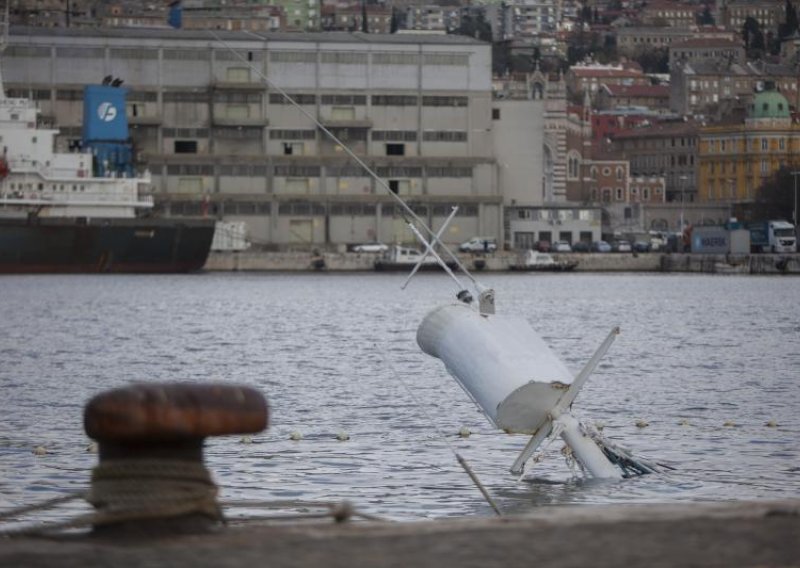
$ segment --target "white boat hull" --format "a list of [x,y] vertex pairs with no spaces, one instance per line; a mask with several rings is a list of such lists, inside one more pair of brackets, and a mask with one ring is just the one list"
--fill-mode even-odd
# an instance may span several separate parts
[[548,414],[573,381],[573,375],[525,320],[506,316],[479,314],[462,303],[440,307],[430,312],[419,326],[416,340],[424,352],[442,360],[448,371],[497,427],[507,432],[532,434],[548,421]]

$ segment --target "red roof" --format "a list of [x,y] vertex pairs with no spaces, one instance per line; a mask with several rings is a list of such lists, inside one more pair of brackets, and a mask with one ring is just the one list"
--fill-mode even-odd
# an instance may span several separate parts
[[668,11],[684,11],[697,12],[705,9],[705,5],[697,5],[681,3],[677,3],[669,0],[662,0],[660,1],[650,2],[643,8],[649,12],[657,10]]
[[743,47],[743,43],[725,38],[692,38],[677,42],[671,44],[670,48],[712,47],[727,47],[731,48],[738,47]]
[[643,77],[643,72],[627,69],[615,69],[586,67],[572,67],[571,70],[575,76],[583,78],[590,77],[595,77],[599,78],[608,77],[635,78],[639,78]]
[[645,138],[669,136],[691,136],[696,134],[698,127],[697,123],[689,121],[689,122],[676,121],[674,122],[665,122],[640,126],[615,134],[615,139]]
[[620,97],[648,97],[669,98],[670,88],[664,85],[619,85],[607,84],[602,86],[611,96]]

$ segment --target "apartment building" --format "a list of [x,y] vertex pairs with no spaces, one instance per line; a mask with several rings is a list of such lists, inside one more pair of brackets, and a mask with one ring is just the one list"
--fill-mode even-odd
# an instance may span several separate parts
[[617,47],[619,55],[633,56],[656,49],[667,49],[673,44],[695,39],[710,39],[735,41],[739,38],[735,31],[714,27],[696,26],[695,25],[680,28],[670,27],[653,27],[639,26],[618,28],[616,31]]
[[[732,29],[741,30],[747,18],[753,18],[758,22],[761,30],[765,32],[770,31],[775,32],[780,24],[785,22],[785,1],[765,0],[735,0],[731,1],[721,0],[719,10],[722,21],[720,23]],[[797,4],[793,3],[796,8]]]
[[556,31],[562,18],[563,4],[562,0],[513,0],[507,4],[511,12],[512,30],[513,37],[530,37],[543,33]]
[[669,48],[669,64],[672,69],[676,64],[693,63],[708,60],[723,60],[742,65],[746,63],[745,49],[742,41],[734,41],[722,38],[694,38],[672,43]]
[[[390,191],[403,196],[429,225],[438,227],[456,204],[460,210],[445,239],[457,242],[474,235],[502,235],[502,189],[498,182],[493,144],[490,45],[466,37],[451,35],[386,35],[351,33],[270,34],[173,30],[51,30],[30,28],[12,30],[2,69],[9,96],[35,96],[46,119],[62,129],[57,143],[65,150],[81,137],[83,86],[100,82],[107,75],[121,78],[129,91],[127,112],[138,155],[153,173],[157,205],[168,215],[195,215],[205,211],[227,220],[246,222],[251,240],[283,248],[333,247],[367,240],[408,241],[413,239],[393,198],[341,146],[345,143],[384,181]],[[310,117],[319,120],[342,144],[328,138]],[[289,104],[282,90],[300,105]]]
[[360,2],[323,3],[322,10],[321,28],[325,31],[364,31],[364,17],[366,13],[366,32],[384,34],[391,32],[392,18],[392,9],[388,6],[373,4],[362,6]]
[[698,14],[704,9],[704,5],[662,0],[655,0],[647,3],[642,9],[641,14],[641,18],[644,23],[651,25],[657,25],[682,28],[686,28],[696,24]]
[[624,108],[641,107],[665,113],[669,112],[670,94],[669,85],[625,85],[603,84],[598,91],[596,97],[596,107],[600,110],[610,110]]
[[645,107],[630,107],[596,111],[591,113],[591,140],[598,141],[614,138],[617,134],[637,127],[643,125],[657,122],[662,117],[661,113]]
[[594,63],[579,65],[574,65],[568,70],[565,76],[567,91],[573,99],[580,98],[588,91],[592,101],[596,101],[597,94],[603,85],[651,85],[650,78],[643,73],[640,68],[621,65],[605,65]]
[[423,4],[410,6],[406,9],[405,16],[405,29],[410,30],[442,32],[451,31],[458,28],[461,23],[461,10],[459,6],[450,6],[431,4]]
[[[188,30],[218,30],[263,32],[278,31],[287,28],[284,10],[277,6],[269,5],[267,6],[229,7],[224,10],[199,10],[183,11],[181,19],[181,28]],[[125,27],[124,21],[116,23],[116,25]]]
[[664,176],[666,183],[664,197],[666,201],[695,201],[697,194],[696,170],[697,164],[697,132],[699,124],[692,121],[670,120],[641,126],[625,132],[617,133],[613,139],[613,145],[623,158],[630,162],[630,172],[632,176],[649,178]]
[[320,29],[321,15],[321,4],[320,0],[272,0],[269,4],[280,7],[283,10],[285,18],[285,31],[317,31]]
[[698,197],[701,202],[731,203],[752,201],[756,198],[759,187],[765,182],[781,167],[800,168],[800,123],[792,118],[786,97],[774,90],[766,90],[756,94],[744,120],[709,125],[699,129],[698,160],[699,183],[701,188]]
[[694,115],[710,115],[716,114],[722,103],[726,101],[739,103],[743,107],[751,103],[755,92],[761,91],[766,83],[773,83],[788,100],[790,105],[796,109],[800,107],[800,66],[759,62],[750,62],[743,65],[724,59],[710,59],[676,66],[671,72],[670,85],[670,108],[676,113]]
[[598,208],[584,203],[570,203],[569,186],[573,174],[567,170],[567,160],[571,163],[580,161],[580,153],[567,154],[570,139],[576,138],[575,128],[583,128],[583,134],[589,138],[588,124],[580,125],[568,112],[565,84],[561,75],[547,75],[538,70],[533,73],[518,77],[519,85],[513,86],[512,76],[498,85],[497,97],[493,103],[493,129],[495,150],[498,161],[498,184],[503,190],[505,218],[505,238],[511,247],[518,249],[529,249],[538,240],[546,241],[563,240],[570,242],[598,240],[601,234],[602,211]]

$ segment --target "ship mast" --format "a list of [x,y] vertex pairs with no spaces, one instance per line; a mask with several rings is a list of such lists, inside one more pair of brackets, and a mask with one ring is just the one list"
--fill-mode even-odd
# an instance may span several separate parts
[[3,8],[0,12],[0,38],[0,100],[4,100],[6,97],[2,77],[2,70],[1,66],[2,62],[2,55],[8,43],[9,31],[9,6],[10,0],[5,0]]

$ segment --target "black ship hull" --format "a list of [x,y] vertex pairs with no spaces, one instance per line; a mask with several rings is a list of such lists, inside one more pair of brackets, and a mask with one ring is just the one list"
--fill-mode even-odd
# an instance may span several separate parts
[[512,271],[523,271],[556,272],[571,271],[577,266],[577,262],[565,262],[551,265],[512,265],[508,267]]
[[[396,262],[379,260],[374,263],[374,269],[377,271],[396,272],[400,271],[409,272],[413,269],[415,265],[404,262]],[[437,263],[427,263],[420,266],[419,271],[429,272],[430,271],[443,271],[442,267]],[[452,262],[446,262],[447,266],[452,270],[456,270],[458,267],[456,263]]]
[[206,262],[214,232],[214,221],[209,219],[60,219],[54,218],[0,219],[0,273],[180,273],[200,270]]

